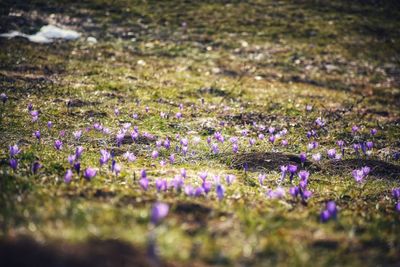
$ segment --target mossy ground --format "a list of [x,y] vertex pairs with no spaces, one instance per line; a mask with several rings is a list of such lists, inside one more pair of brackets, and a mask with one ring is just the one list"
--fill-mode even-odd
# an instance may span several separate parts
[[[199,265],[246,266],[396,265],[400,263],[400,216],[395,211],[390,189],[400,186],[400,164],[391,156],[399,149],[400,125],[400,8],[393,1],[186,1],[35,1],[1,2],[1,33],[17,29],[26,32],[36,32],[44,23],[55,22],[83,33],[81,40],[43,45],[33,44],[23,39],[0,39],[0,90],[9,96],[9,101],[2,105],[0,126],[1,192],[1,237],[28,235],[42,242],[83,242],[92,238],[123,240],[142,248],[147,245],[150,206],[157,200],[170,204],[170,214],[157,229],[157,239],[161,257],[173,263],[187,265],[196,261]],[[274,188],[279,175],[279,165],[288,164],[277,155],[296,155],[307,150],[306,132],[318,116],[327,120],[327,128],[318,138],[321,153],[334,146],[337,139],[353,142],[351,131],[353,125],[362,125],[362,138],[368,138],[368,129],[377,128],[379,132],[373,139],[375,145],[371,157],[358,159],[349,147],[342,162],[332,162],[326,159],[307,167],[311,172],[310,189],[314,194],[306,206],[289,198],[282,200],[269,200],[257,181],[258,173],[267,173],[267,188]],[[155,145],[129,143],[116,147],[114,135],[107,138],[95,132],[86,132],[78,142],[73,139],[71,132],[90,126],[98,121],[115,132],[121,123],[130,122],[160,138],[170,137],[173,141],[176,134],[203,139],[201,145],[190,147],[189,156],[177,155],[176,164],[161,167],[149,157]],[[204,170],[217,174],[235,174],[238,180],[226,189],[226,198],[219,203],[214,193],[202,198],[194,198],[172,192],[156,193],[155,188],[143,193],[137,182],[139,170],[148,169],[149,176],[171,178],[185,167],[191,182],[198,183],[197,173]],[[248,128],[255,139],[257,133],[251,130],[253,122],[288,130],[288,148],[262,141],[249,149],[245,139],[240,141],[239,154],[233,154],[228,142],[220,146],[221,153],[215,156],[205,144],[206,137],[219,129],[227,137],[240,135],[240,130]],[[63,183],[63,176],[69,165],[66,159],[78,144],[86,147],[81,166],[98,166],[99,148],[113,149],[124,167],[118,178],[104,168],[91,182],[76,179],[70,184]],[[337,220],[322,224],[318,217],[327,200],[335,200],[340,210]],[[8,168],[8,146],[17,143],[22,148],[19,170],[15,173]],[[356,184],[350,171],[367,164],[374,170],[363,185]],[[52,145],[60,130],[67,130],[62,151],[56,152]],[[32,123],[26,108],[29,102],[40,112],[39,123]],[[129,150],[139,157],[134,163],[124,163],[121,154]],[[29,166],[36,158],[44,165],[39,174],[33,175]],[[31,133],[38,129],[42,130],[42,139],[39,145]],[[181,102],[184,106],[182,120],[174,117]],[[244,162],[252,163],[249,172],[242,171]],[[85,40],[90,35],[99,41],[92,45]],[[168,119],[161,119],[160,111],[171,114]],[[314,106],[312,112],[304,111],[307,104]],[[53,129],[47,129],[46,121],[54,122]],[[122,112],[117,118],[114,114],[115,106]],[[139,120],[132,120],[132,112],[139,115]],[[75,104],[68,107],[67,100]],[[227,126],[219,126],[222,120]]]

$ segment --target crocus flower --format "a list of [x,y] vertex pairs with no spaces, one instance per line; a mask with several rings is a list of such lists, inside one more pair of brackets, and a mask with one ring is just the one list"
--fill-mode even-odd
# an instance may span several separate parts
[[0,96],[0,98],[3,103],[4,104],[5,104],[8,98],[6,94],[5,93],[1,93]]
[[321,160],[321,154],[319,153],[314,154],[312,156],[313,160],[318,162],[319,161]]
[[18,145],[15,144],[15,145],[9,147],[9,149],[10,157],[14,157],[22,151],[19,149]]
[[77,158],[78,160],[81,156],[83,152],[84,148],[82,146],[78,146],[75,151],[76,160]]
[[32,173],[35,174],[39,171],[38,170],[43,166],[37,161],[35,161],[32,165]]
[[307,171],[303,170],[301,171],[300,171],[298,175],[301,181],[308,181],[308,179],[310,175],[311,174]]
[[180,191],[184,184],[184,181],[182,177],[178,175],[177,176],[176,175],[172,181],[172,186],[173,186],[175,190]]
[[281,145],[283,146],[287,146],[288,145],[288,141],[285,139],[281,141]]
[[61,137],[64,137],[66,132],[65,130],[61,130],[59,133],[60,138]]
[[38,130],[34,132],[34,136],[38,139],[39,142],[41,138],[41,134],[39,130]]
[[169,157],[170,164],[174,164],[175,162],[175,155],[173,154],[172,153]]
[[82,131],[80,130],[76,131],[75,132],[74,130],[73,135],[76,140],[79,140],[80,139],[82,135]]
[[115,108],[114,111],[115,116],[119,116],[120,112],[118,108]]
[[259,174],[258,179],[260,186],[263,186],[265,178],[266,178],[266,175],[264,174]]
[[181,119],[182,117],[182,113],[181,112],[177,112],[175,116],[177,119]]
[[217,198],[219,199],[220,202],[224,197],[224,194],[225,190],[223,186],[220,184],[219,183],[216,187]]
[[100,160],[100,164],[101,166],[107,163],[111,157],[111,154],[106,150],[101,149],[100,152],[101,156],[99,162]]
[[149,180],[146,178],[141,178],[139,181],[139,183],[143,190],[147,191],[149,184]]
[[395,210],[400,213],[400,202],[398,202],[395,206]]
[[326,122],[320,117],[318,117],[315,122],[316,125],[320,127],[323,127],[324,126]]
[[238,148],[239,149],[237,144],[236,143],[232,145],[232,152],[236,154],[238,152]]
[[256,140],[252,138],[250,138],[249,141],[249,145],[252,146],[255,144]]
[[228,185],[231,185],[234,181],[236,179],[235,175],[228,174],[226,177],[226,181]]
[[366,147],[369,151],[370,150],[373,148],[373,142],[372,141],[368,141],[367,143],[366,141]]
[[269,141],[272,143],[276,142],[275,141],[275,137],[276,136],[273,135],[269,136]]
[[48,121],[47,124],[47,126],[49,129],[52,128],[53,124],[51,121]]
[[204,181],[202,184],[203,191],[207,194],[209,193],[212,187],[212,184],[210,182]]
[[375,129],[371,129],[370,133],[372,134],[370,135],[374,135],[373,136],[377,134],[377,129],[373,128]]
[[72,179],[73,175],[72,171],[69,169],[65,172],[67,173],[64,175],[64,182],[66,183],[70,183]]
[[212,150],[214,154],[218,154],[219,152],[219,148],[217,143],[214,143],[210,146],[212,146]]
[[154,150],[151,155],[152,158],[155,159],[159,156],[159,152],[156,150]]
[[299,154],[301,155],[298,157],[300,157],[300,161],[303,163],[307,160],[307,156],[306,153],[303,152]]
[[283,181],[286,175],[288,168],[287,166],[283,165],[284,166],[280,166],[281,173],[281,177],[280,182],[284,182]]
[[201,178],[203,182],[205,181],[208,175],[208,173],[206,172],[202,172],[200,173],[199,174],[200,179]]
[[147,178],[147,173],[145,169],[142,169],[141,172],[141,178]]
[[58,150],[61,150],[63,145],[62,141],[58,140],[57,139],[54,143],[54,147]]
[[400,188],[396,188],[392,189],[392,197],[396,200],[400,200]]
[[170,144],[170,140],[167,138],[165,139],[163,144],[166,149],[169,149],[171,145]]
[[334,159],[336,156],[336,149],[329,149],[327,152],[327,154],[330,159]]
[[152,224],[157,225],[161,220],[167,216],[169,211],[169,207],[168,205],[164,203],[159,202],[154,204],[151,211],[151,215],[150,220]]
[[355,133],[359,131],[359,127],[357,125],[353,125],[355,126],[352,126],[352,132]]
[[167,181],[164,179],[157,179],[155,182],[156,189],[158,192],[162,191],[166,191],[167,189]]
[[356,181],[357,182],[362,182],[365,176],[364,175],[363,171],[361,170],[353,170],[352,174],[354,178]]
[[290,182],[292,182],[294,175],[297,171],[297,169],[298,169],[296,165],[288,165],[288,169],[290,173]]
[[264,134],[260,133],[258,136],[259,139],[262,140],[265,138]]
[[193,196],[194,194],[194,190],[192,186],[190,185],[186,185],[184,188],[184,193],[188,196]]
[[97,171],[94,169],[90,167],[89,167],[85,169],[84,174],[84,178],[89,181],[96,176]]
[[122,166],[116,163],[113,165],[113,170],[115,173],[117,177],[121,171],[122,168],[120,167]]
[[80,172],[80,168],[81,166],[79,161],[77,162],[75,162],[73,166],[75,170],[79,175]]
[[332,218],[335,219],[337,215],[337,209],[336,204],[334,201],[330,201],[326,203],[326,205],[325,209],[321,212],[320,216],[321,222],[326,222],[330,219]]
[[284,188],[280,187],[278,187],[274,190],[268,190],[267,192],[267,196],[272,199],[280,199],[284,197],[285,197],[285,192]]
[[11,158],[9,162],[10,167],[11,167],[15,172],[18,166],[18,160],[14,158]]
[[75,161],[76,160],[76,156],[74,155],[69,155],[68,158],[68,163],[69,161],[70,165],[74,165],[73,164]]
[[123,131],[119,131],[116,136],[116,140],[117,146],[120,146],[121,145],[123,141],[125,136],[125,132]]
[[292,187],[289,189],[290,196],[291,194],[295,199],[299,194],[299,188],[296,186]]

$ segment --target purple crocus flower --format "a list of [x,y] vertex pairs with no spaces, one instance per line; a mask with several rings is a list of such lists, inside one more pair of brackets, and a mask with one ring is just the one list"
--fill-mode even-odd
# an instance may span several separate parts
[[100,160],[100,164],[101,166],[107,163],[111,157],[111,154],[106,150],[101,149],[100,152],[101,156],[99,162]]
[[288,141],[285,139],[281,141],[281,145],[283,146],[287,146],[288,145]]
[[325,124],[326,123],[325,120],[324,120],[320,117],[318,117],[315,122],[316,125],[320,127],[323,127]]
[[199,173],[199,175],[200,179],[201,178],[204,183],[206,179],[208,175],[208,173],[207,172],[203,172]]
[[395,210],[400,213],[400,202],[398,202],[395,206]]
[[22,151],[19,149],[18,145],[15,144],[15,145],[9,147],[9,149],[10,157],[14,157]]
[[337,215],[337,210],[336,203],[333,201],[328,201],[326,204],[326,205],[325,209],[321,212],[320,216],[321,222],[326,222],[330,219],[332,218],[335,219]]
[[374,135],[373,136],[377,134],[377,129],[373,128],[375,129],[371,129],[370,133],[372,134],[370,135]]
[[183,138],[180,140],[180,144],[183,146],[188,146],[189,141],[188,140],[187,138]]
[[76,155],[69,155],[68,157],[68,161],[70,165],[74,165],[72,164],[74,163],[76,159]]
[[194,190],[192,186],[191,185],[187,185],[184,187],[184,191],[187,196],[193,196],[194,194]]
[[141,178],[139,181],[139,183],[143,190],[147,191],[149,184],[149,180],[146,178]]
[[114,164],[112,170],[113,168],[113,173],[114,171],[117,177],[121,171],[122,168],[121,165],[120,165],[117,163]]
[[181,119],[182,117],[182,113],[181,112],[177,112],[175,116],[177,119]]
[[289,194],[293,196],[293,198],[296,198],[299,194],[299,187],[295,186],[293,188],[292,186],[289,190]]
[[119,131],[116,136],[116,140],[117,146],[120,146],[121,145],[123,141],[125,136],[125,132],[123,131]]
[[301,152],[299,158],[300,156],[300,160],[302,164],[303,163],[307,160],[307,156],[305,152]]
[[35,161],[32,165],[32,173],[35,174],[39,171],[38,170],[43,166],[37,161]]
[[336,156],[336,149],[329,149],[327,152],[327,154],[330,159],[334,159]]
[[269,136],[269,142],[271,142],[273,144],[275,141],[275,137],[276,136],[273,135]]
[[131,137],[134,142],[137,140],[138,140],[139,136],[139,133],[135,131],[132,131],[131,133]]
[[180,191],[184,184],[184,180],[183,179],[181,176],[177,175],[177,177],[176,175],[172,181],[172,185],[176,191]]
[[154,150],[151,155],[152,158],[155,159],[159,156],[159,152],[156,150]]
[[235,175],[228,174],[226,177],[226,181],[228,185],[231,185],[234,181],[236,179]]
[[269,198],[274,199],[280,199],[285,197],[285,192],[284,188],[280,187],[275,188],[277,189],[272,190],[268,190],[267,195]]
[[[47,124],[47,126],[49,129],[52,128],[53,124],[51,121],[48,121]],[[32,113],[31,112],[31,114],[32,114]],[[37,116],[37,115],[36,114],[36,116]]]
[[361,145],[359,144],[353,144],[353,148],[357,155],[359,154],[359,149],[360,151]]
[[27,107],[28,111],[32,111],[33,109],[33,104],[30,102]]
[[170,146],[170,141],[167,137],[164,141],[164,144],[163,144],[166,149],[169,149],[171,145]]
[[202,184],[203,192],[204,190],[205,194],[208,194],[212,188],[212,184],[210,182],[204,181]]
[[94,169],[90,167],[89,167],[85,169],[84,174],[84,178],[89,181],[96,176],[97,171]]
[[263,186],[265,178],[266,178],[266,175],[264,174],[259,174],[258,179],[260,186]]
[[294,175],[297,171],[297,169],[298,169],[296,165],[288,165],[288,169],[290,173],[290,180],[291,184],[294,176]]
[[284,182],[283,181],[286,176],[287,170],[288,170],[288,166],[284,165],[282,166],[280,166],[281,173],[281,177],[280,182]]
[[331,216],[328,210],[323,210],[320,215],[320,218],[321,222],[325,223],[326,222],[329,220]]
[[172,154],[169,156],[169,160],[170,164],[174,164],[175,162],[175,156],[176,155]]
[[184,178],[188,177],[187,176],[186,169],[182,168],[181,171],[181,176]]
[[220,202],[224,197],[224,194],[225,190],[223,186],[220,184],[219,183],[216,187],[217,198],[219,199]]
[[256,140],[252,138],[250,138],[249,141],[249,145],[252,146],[255,144]]
[[0,96],[0,98],[3,103],[4,104],[5,104],[8,98],[6,94],[5,93],[1,93]]
[[78,160],[81,156],[84,150],[85,149],[81,146],[78,146],[75,151],[76,160],[77,158]]
[[119,116],[120,112],[118,108],[115,108],[114,111],[115,116]]
[[194,195],[195,197],[199,197],[203,195],[204,194],[204,190],[203,187],[196,187],[198,188],[194,189]]
[[80,172],[80,166],[81,166],[79,161],[77,162],[75,162],[73,166],[75,170],[79,175]]
[[167,216],[169,211],[169,207],[167,204],[159,202],[158,202],[153,205],[151,212],[150,220],[152,224],[156,225],[161,222],[161,220]]
[[305,181],[307,182],[310,175],[311,174],[307,171],[303,170],[301,171],[300,171],[298,175],[301,181]]
[[321,160],[321,154],[319,153],[314,154],[312,156],[313,160],[318,162],[319,161]]
[[214,154],[218,154],[219,152],[219,148],[217,143],[214,143],[210,146],[212,146],[212,150]]
[[147,173],[145,169],[142,169],[140,175],[141,173],[141,178],[147,178]]
[[259,139],[262,140],[265,138],[264,134],[260,133],[258,136]]
[[400,198],[400,188],[395,188],[393,189],[392,190],[392,196],[395,200],[399,200]]
[[34,136],[38,139],[39,142],[41,138],[41,134],[39,130],[38,130],[34,132]]
[[156,189],[158,192],[162,191],[166,191],[167,189],[167,181],[164,179],[157,179],[155,182]]
[[11,158],[9,162],[10,167],[11,167],[15,172],[18,166],[18,160],[14,158]]
[[75,131],[74,130],[73,135],[76,140],[79,140],[81,138],[82,134],[82,130],[77,130],[79,131]]
[[355,133],[359,131],[359,127],[357,125],[353,125],[355,126],[352,126],[352,132]]
[[361,170],[356,170],[358,169],[354,170],[353,170],[352,174],[354,178],[356,181],[357,182],[362,182],[365,176],[363,171]]
[[368,141],[367,143],[366,141],[366,147],[369,151],[370,150],[373,148],[373,142],[372,141]]
[[63,144],[61,140],[57,140],[54,142],[54,146],[57,150],[61,150],[63,145]]
[[64,176],[64,182],[68,184],[69,183],[72,181],[73,174],[71,170],[69,168],[66,172],[66,174]]
[[238,152],[238,148],[239,149],[237,144],[236,143],[232,145],[232,152],[236,154]]

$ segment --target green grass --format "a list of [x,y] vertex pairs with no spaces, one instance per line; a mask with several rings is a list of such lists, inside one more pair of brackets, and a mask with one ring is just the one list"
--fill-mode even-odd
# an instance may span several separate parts
[[[82,32],[84,37],[77,41],[44,45],[32,44],[22,39],[0,40],[0,91],[9,95],[9,101],[1,105],[0,138],[0,212],[1,238],[24,235],[43,241],[83,242],[91,238],[117,238],[144,248],[147,242],[150,208],[155,201],[167,202],[171,208],[169,215],[157,229],[157,241],[161,256],[171,262],[186,265],[193,260],[201,265],[243,266],[328,266],[395,265],[400,262],[399,214],[395,212],[390,190],[399,186],[399,164],[391,156],[399,147],[400,89],[399,72],[400,14],[395,4],[385,0],[377,6],[345,1],[300,1],[200,1],[189,3],[182,1],[39,1],[4,3],[4,10],[18,12],[28,18],[25,24],[1,24],[1,30],[36,30],[54,13],[56,21]],[[258,173],[266,172],[266,187],[273,188],[280,175],[278,154],[297,155],[307,148],[306,133],[318,116],[327,119],[327,132],[320,131],[318,151],[325,155],[339,138],[352,143],[351,126],[363,125],[361,138],[369,139],[368,130],[376,127],[380,132],[373,139],[375,147],[369,159],[352,160],[357,157],[349,147],[342,162],[333,163],[326,159],[306,167],[311,171],[310,186],[313,196],[306,206],[287,197],[283,200],[269,200],[257,181]],[[192,198],[172,192],[157,193],[154,188],[144,193],[136,182],[141,168],[146,168],[150,176],[171,179],[183,168],[187,169],[190,182],[199,185],[198,172],[205,170],[215,174],[236,174],[235,184],[226,188],[226,198],[219,203],[214,192],[204,198]],[[126,144],[116,148],[115,135],[121,123],[132,122],[142,132],[149,132],[160,138],[170,137],[174,149],[176,133],[192,140],[196,135],[203,141],[197,146],[190,144],[188,156],[176,155],[176,164],[162,168],[149,157],[156,144]],[[69,165],[66,158],[79,144],[86,148],[81,163],[83,168],[98,165],[100,147],[117,151],[116,160],[124,166],[118,178],[104,167],[92,182],[75,177],[71,184],[63,184],[63,176]],[[241,138],[239,155],[232,154],[228,138],[240,135],[241,129],[251,129],[252,121],[279,129],[287,128],[289,144],[286,148],[260,141],[252,148],[247,147],[248,140]],[[319,215],[327,200],[335,200],[340,209],[338,219],[324,224],[319,222]],[[84,134],[80,141],[73,140],[72,132],[100,122],[114,133],[107,137],[92,131]],[[15,173],[8,168],[8,146],[16,143],[22,148],[19,170]],[[221,155],[213,155],[205,141],[215,130],[221,130],[227,142],[220,144]],[[363,186],[357,185],[350,172],[364,164],[372,164],[373,171]],[[66,130],[62,152],[54,151],[53,144],[60,130]],[[41,112],[39,122],[33,124],[27,110],[28,102]],[[126,163],[121,155],[129,150],[139,157],[135,163]],[[44,164],[38,175],[33,175],[29,167],[35,159]],[[241,167],[244,162],[254,163],[255,167],[245,174]],[[43,136],[39,145],[31,134],[40,128]],[[184,104],[183,119],[174,118],[180,103]],[[94,35],[99,43],[90,46],[84,39]],[[67,100],[75,100],[76,106],[67,108]],[[313,104],[313,112],[305,112],[306,104]],[[51,130],[45,126],[48,120],[55,122]],[[114,116],[114,107],[120,108],[121,116]],[[161,111],[169,114],[169,119],[160,118]],[[38,11],[38,20],[32,18],[33,10]],[[132,113],[139,114],[139,120],[132,120]],[[225,121],[227,126],[222,129],[219,121]],[[87,23],[87,18],[92,19],[94,28]],[[11,19],[5,11],[1,18]],[[251,136],[257,139],[257,133],[251,130]],[[65,20],[67,15],[78,20]],[[167,157],[169,153],[162,151],[161,156]],[[184,213],[183,205],[190,205]]]

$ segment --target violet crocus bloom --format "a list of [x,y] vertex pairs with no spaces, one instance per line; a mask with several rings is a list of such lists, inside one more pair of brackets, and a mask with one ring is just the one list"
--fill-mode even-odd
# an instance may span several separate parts
[[327,152],[327,154],[330,159],[334,159],[336,156],[336,149],[329,149]]
[[318,162],[319,161],[321,160],[321,154],[319,153],[314,154],[312,156],[313,160]]
[[147,191],[149,184],[149,180],[146,178],[141,178],[139,181],[139,183],[143,190]]
[[332,218],[335,219],[337,215],[337,209],[336,204],[334,201],[330,201],[326,203],[326,206],[324,210],[322,211],[320,216],[321,222],[326,222],[330,219]]
[[82,134],[82,130],[77,130],[79,131],[75,131],[74,130],[73,135],[76,140],[79,140],[81,138]]
[[355,133],[359,131],[359,127],[357,125],[353,125],[355,126],[352,126],[352,132]]
[[232,152],[236,154],[238,152],[238,148],[239,149],[237,144],[236,143],[232,145]]
[[298,168],[297,167],[296,165],[288,165],[288,170],[290,173],[290,182],[292,183],[293,178],[295,173],[296,173]]
[[36,161],[32,164],[32,168],[31,169],[33,174],[36,174],[38,171],[42,166],[38,161]]
[[299,187],[295,186],[293,188],[292,186],[289,190],[289,194],[292,195],[293,198],[296,198],[299,194]]
[[284,166],[280,166],[281,173],[281,177],[280,182],[284,182],[283,181],[286,176],[286,175],[288,168],[287,166],[283,165]]
[[180,172],[182,177],[185,178],[187,177],[186,169],[182,168]]
[[223,197],[224,199],[224,194],[225,190],[223,186],[220,184],[219,183],[216,187],[216,191],[218,200],[221,201],[222,201]]
[[377,134],[377,129],[373,128],[375,129],[371,129],[370,133],[372,134],[370,135],[374,135],[373,136]]
[[202,184],[203,192],[204,190],[205,194],[207,194],[211,191],[212,187],[212,184],[210,182],[204,181]]
[[263,186],[265,178],[266,178],[266,175],[264,174],[259,174],[258,179],[260,186]]
[[206,179],[208,175],[208,173],[207,172],[203,172],[199,173],[199,175],[200,179],[201,178],[204,183]]
[[357,182],[362,182],[365,176],[363,171],[361,170],[356,170],[358,169],[354,170],[353,170],[352,174],[354,178],[356,181]]
[[13,157],[20,153],[21,151],[18,146],[18,145],[15,144],[15,145],[9,147],[10,158],[11,157]]
[[262,140],[265,138],[264,134],[260,133],[258,136],[259,139]]
[[171,183],[174,188],[176,191],[180,191],[184,184],[184,181],[182,177],[178,175],[176,176],[175,176]]
[[74,163],[76,159],[76,155],[69,155],[68,157],[68,161],[70,165],[74,165],[72,164]]
[[145,169],[142,169],[140,174],[141,176],[141,178],[147,178],[147,173]]
[[156,150],[154,150],[151,155],[152,158],[155,159],[159,156],[159,152]]
[[97,171],[94,169],[90,167],[89,167],[85,169],[84,174],[84,178],[89,181],[96,176]]
[[395,206],[395,210],[400,213],[400,202],[398,202]]
[[188,146],[188,142],[189,142],[187,138],[183,138],[180,140],[180,144],[183,146]]
[[210,146],[212,146],[212,150],[214,154],[218,154],[219,152],[219,148],[217,143],[214,143]]
[[195,197],[199,197],[203,195],[204,194],[204,190],[203,187],[196,187],[198,188],[194,189],[194,195]]
[[316,125],[320,127],[322,127],[326,124],[325,120],[324,120],[320,117],[318,117],[315,122]]
[[366,141],[366,147],[369,151],[370,150],[373,148],[373,142],[372,141],[368,141],[367,143]]
[[392,190],[392,196],[394,200],[399,200],[400,198],[400,188],[395,188],[393,189]]
[[272,199],[280,199],[285,197],[285,192],[284,188],[280,187],[277,187],[277,188],[273,190],[269,190],[267,193],[267,196]]
[[3,103],[4,104],[5,104],[8,98],[8,97],[5,93],[1,93],[0,96],[0,98]]
[[76,160],[77,158],[78,160],[81,156],[84,150],[85,149],[81,146],[78,146],[75,151]]
[[115,116],[119,116],[120,112],[118,108],[115,108],[114,111]]
[[228,174],[226,177],[226,181],[228,185],[231,185],[234,181],[236,179],[235,175]]
[[138,140],[139,136],[139,133],[135,131],[132,131],[131,133],[131,137],[134,142]]
[[307,160],[307,156],[305,152],[301,152],[299,158],[300,156],[300,160],[302,164],[303,163]]
[[320,215],[320,218],[321,222],[325,223],[326,222],[329,220],[331,216],[328,210],[323,210]]
[[285,139],[281,141],[281,145],[283,146],[287,146],[288,145],[288,141]]
[[113,167],[113,170],[115,173],[117,177],[121,171],[122,168],[121,165],[120,165],[117,163],[115,163]]
[[80,172],[80,165],[81,167],[80,162],[75,162],[73,166],[75,170],[79,175]]
[[307,171],[303,170],[299,172],[298,175],[301,181],[305,181],[307,182],[310,175],[311,174]]
[[123,131],[119,131],[116,136],[116,140],[117,146],[120,146],[121,145],[123,141],[125,136],[125,132]]
[[169,160],[170,164],[174,164],[175,162],[175,156],[176,155],[172,154],[169,156]]
[[167,204],[159,202],[158,202],[153,205],[151,212],[150,220],[152,224],[156,225],[161,222],[161,220],[165,218],[168,214],[169,210],[169,206]]
[[51,121],[48,121],[47,124],[47,126],[49,129],[52,128],[53,124]]
[[14,158],[11,158],[9,162],[10,167],[11,167],[15,172],[18,166],[18,160]]
[[36,137],[39,142],[41,138],[41,134],[39,130],[38,130],[34,132],[34,136]]
[[171,141],[167,138],[166,138],[163,143],[163,146],[167,149],[169,149],[171,145],[170,142]]
[[192,186],[190,185],[186,185],[184,188],[184,193],[188,196],[193,196],[194,194],[194,190]]
[[252,146],[255,144],[256,140],[252,138],[250,138],[249,141],[249,145]]
[[157,179],[155,182],[156,189],[158,192],[162,191],[166,191],[167,189],[167,181],[164,179]]
[[62,141],[58,140],[57,139],[54,143],[54,147],[58,150],[61,150],[63,145]]
[[182,117],[182,113],[181,112],[177,112],[175,116],[177,119],[181,119]]
[[66,172],[66,174],[64,176],[64,182],[68,184],[69,183],[72,181],[73,173],[69,168]]
[[273,135],[269,136],[269,142],[271,142],[273,144],[275,141],[275,137],[276,136]]
[[107,163],[111,157],[111,154],[106,150],[101,149],[100,152],[101,156],[99,162],[100,160],[100,164],[101,166]]

